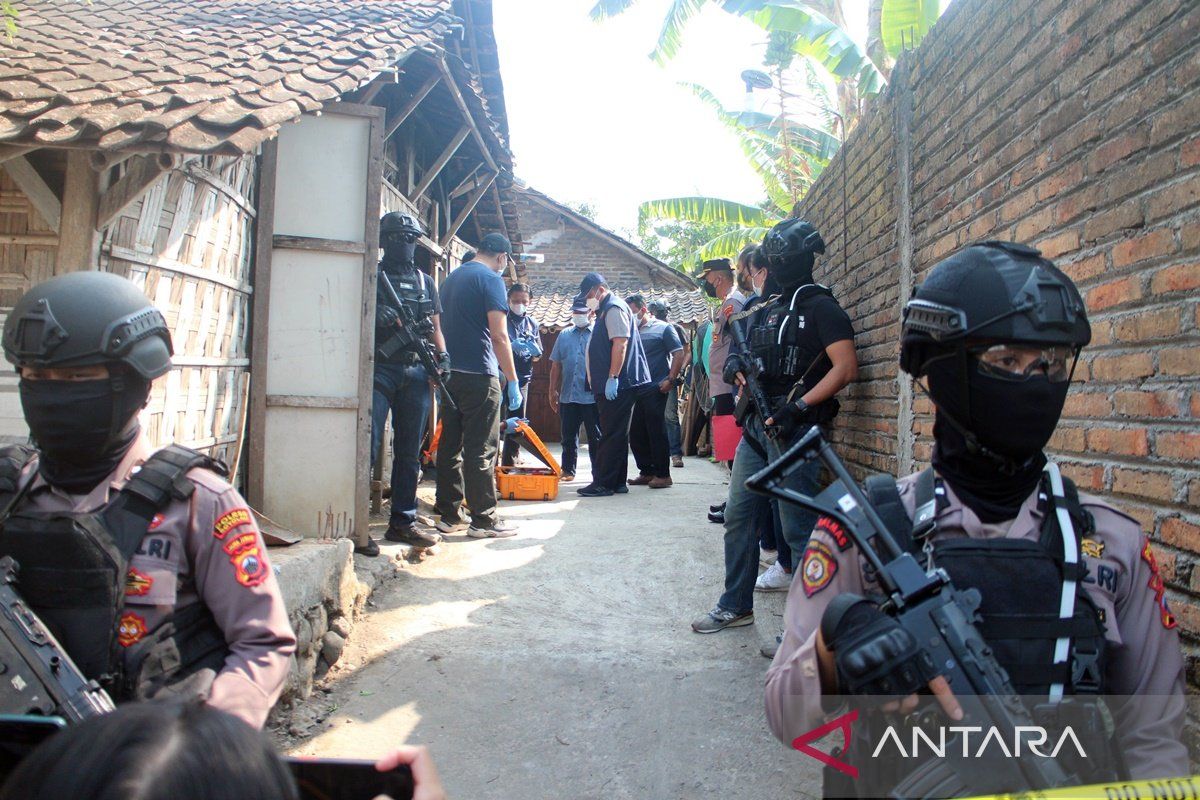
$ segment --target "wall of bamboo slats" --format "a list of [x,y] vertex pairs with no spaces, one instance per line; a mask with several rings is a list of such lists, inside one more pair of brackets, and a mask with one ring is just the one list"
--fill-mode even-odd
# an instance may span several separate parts
[[209,157],[193,160],[163,176],[103,232],[100,267],[132,279],[163,312],[173,334],[175,369],[156,383],[142,421],[152,441],[160,445],[175,442],[204,451],[232,465],[243,429],[249,374],[248,343],[257,170],[254,156],[238,158]]

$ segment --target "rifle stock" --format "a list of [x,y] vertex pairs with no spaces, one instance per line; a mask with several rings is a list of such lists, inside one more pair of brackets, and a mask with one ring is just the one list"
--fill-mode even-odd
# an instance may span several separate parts
[[411,309],[401,301],[385,271],[380,270],[378,274],[389,300],[398,311],[399,317],[397,324],[398,329],[392,338],[378,348],[388,357],[401,349],[410,347],[415,351],[430,380],[438,391],[447,405],[456,411],[458,407],[446,388],[441,378],[431,345],[417,330],[417,323]]

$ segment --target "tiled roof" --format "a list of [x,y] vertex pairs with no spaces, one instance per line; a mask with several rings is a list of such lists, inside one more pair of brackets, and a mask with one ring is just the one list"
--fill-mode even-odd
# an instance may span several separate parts
[[450,12],[451,0],[230,1],[226,0],[23,0],[19,5],[18,33],[0,55],[0,142],[25,145],[86,145],[108,150],[137,146],[189,152],[248,153],[282,124],[360,86],[407,51],[439,45],[459,22]]
[[[700,290],[648,289],[637,287],[610,287],[610,291],[622,298],[635,293],[641,293],[648,302],[655,300],[665,300],[670,306],[668,321],[685,324],[709,320],[715,306],[707,302]],[[578,285],[535,283],[531,285],[534,295],[528,311],[543,329],[560,330],[571,324],[570,320],[572,303],[578,292]]]

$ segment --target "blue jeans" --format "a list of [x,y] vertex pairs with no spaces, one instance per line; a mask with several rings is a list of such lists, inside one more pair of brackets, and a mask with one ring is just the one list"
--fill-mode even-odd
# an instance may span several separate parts
[[391,480],[391,511],[390,526],[410,526],[415,523],[417,509],[416,494],[420,470],[420,447],[424,437],[432,398],[425,369],[419,365],[403,366],[392,364],[377,364],[374,371],[371,440],[371,462],[373,467],[378,456],[389,410],[393,415],[393,450]]
[[678,387],[672,387],[667,395],[665,416],[669,453],[672,457],[679,457],[683,456],[681,426],[679,418],[679,400]]
[[599,445],[600,432],[597,407],[594,403],[560,403],[559,409],[561,424],[562,461],[561,465],[563,474],[575,475],[577,470],[578,448],[578,433],[581,423],[584,427],[588,445],[588,455],[594,471]]
[[[769,463],[752,447],[751,438],[761,446],[773,460],[779,452],[774,443],[769,443],[756,419],[743,428],[743,437],[737,448],[730,478],[730,485],[725,513],[725,591],[718,602],[719,608],[741,614],[753,611],[753,589],[757,578],[759,558],[758,524],[761,510],[769,504],[768,498],[752,492],[745,487],[745,481]],[[816,515],[791,503],[781,502],[778,506],[783,537],[794,555],[803,553],[816,521]],[[805,495],[814,496],[820,488],[820,461],[809,461],[789,477],[786,486]]]

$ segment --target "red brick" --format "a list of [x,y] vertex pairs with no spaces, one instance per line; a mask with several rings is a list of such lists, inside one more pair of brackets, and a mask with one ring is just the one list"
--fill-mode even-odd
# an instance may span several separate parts
[[1200,461],[1200,433],[1172,432],[1159,432],[1155,438],[1155,451],[1158,456],[1184,462],[1193,462]]
[[1159,350],[1159,365],[1160,373],[1164,375],[1193,377],[1200,374],[1200,346],[1193,346],[1165,349]]
[[1113,489],[1114,493],[1136,496],[1169,503],[1173,498],[1173,491],[1170,475],[1166,473],[1120,467],[1113,467]]
[[1154,418],[1175,417],[1179,412],[1180,406],[1178,393],[1174,391],[1131,391],[1117,392],[1114,398],[1115,409],[1118,414],[1129,417],[1148,418]]
[[1200,287],[1200,262],[1191,262],[1162,268],[1155,272],[1151,280],[1151,292],[1157,295],[1168,292],[1193,290]]
[[1095,464],[1083,464],[1065,461],[1058,461],[1064,475],[1072,480],[1080,490],[1087,492],[1104,492],[1104,466]]
[[1073,392],[1068,395],[1062,416],[1070,418],[1106,418],[1112,413],[1112,404],[1107,394],[1099,392]]
[[1092,329],[1092,337],[1090,345],[1096,348],[1111,344],[1113,341],[1111,321],[1103,319],[1096,319],[1091,321]]
[[1096,286],[1086,294],[1086,304],[1089,311],[1094,312],[1133,301],[1141,298],[1141,279],[1139,275],[1133,275]]
[[1105,142],[1097,148],[1089,159],[1088,166],[1090,176],[1099,173],[1133,153],[1143,149],[1146,145],[1148,137],[1148,130],[1144,127],[1139,127],[1120,135]]
[[1200,507],[1200,478],[1195,478],[1189,481],[1187,501],[1190,506],[1194,507]]
[[1153,358],[1151,354],[1146,352],[1125,354],[1097,356],[1091,363],[1091,374],[1093,379],[1108,382],[1126,382],[1147,377],[1154,374]]
[[1062,194],[1064,190],[1068,190],[1077,186],[1083,180],[1083,167],[1081,162],[1075,162],[1065,167],[1039,183],[1036,188],[1038,200],[1044,200]]
[[1145,428],[1124,429],[1104,428],[1089,428],[1086,436],[1087,446],[1090,451],[1113,455],[1144,456],[1149,455],[1149,443]]
[[1064,254],[1078,249],[1080,242],[1080,235],[1078,230],[1067,230],[1047,239],[1041,240],[1035,244],[1046,258],[1054,259]]
[[1060,425],[1052,436],[1047,446],[1050,450],[1080,453],[1086,451],[1084,428]]
[[1144,342],[1164,339],[1177,335],[1181,328],[1180,312],[1179,308],[1167,308],[1152,312],[1138,312],[1115,321],[1114,330],[1118,341],[1127,342]]
[[1083,235],[1084,241],[1097,241],[1117,231],[1136,229],[1144,227],[1144,216],[1139,203],[1124,202],[1108,210],[1091,215],[1084,223]]
[[1147,220],[1155,220],[1173,215],[1200,202],[1200,173],[1166,187],[1161,187],[1148,197],[1146,204],[1146,214]]
[[1025,242],[1047,230],[1053,222],[1054,216],[1053,208],[1047,207],[1024,219],[1017,223],[1015,230],[1015,240],[1021,242]]
[[1145,260],[1162,256],[1171,253],[1174,249],[1174,234],[1169,228],[1160,228],[1156,230],[1116,243],[1112,250],[1113,265],[1116,270]]
[[1105,253],[1101,253],[1069,263],[1059,265],[1062,270],[1077,283],[1079,283],[1103,273],[1106,269],[1107,258]]
[[1195,553],[1200,551],[1200,527],[1179,517],[1171,517],[1164,520],[1159,529],[1159,539],[1165,544]]
[[1200,163],[1200,135],[1184,143],[1181,149],[1181,166],[1185,168],[1195,166]]
[[1192,221],[1184,224],[1180,229],[1180,234],[1182,249],[1187,252],[1200,248],[1200,221]]

